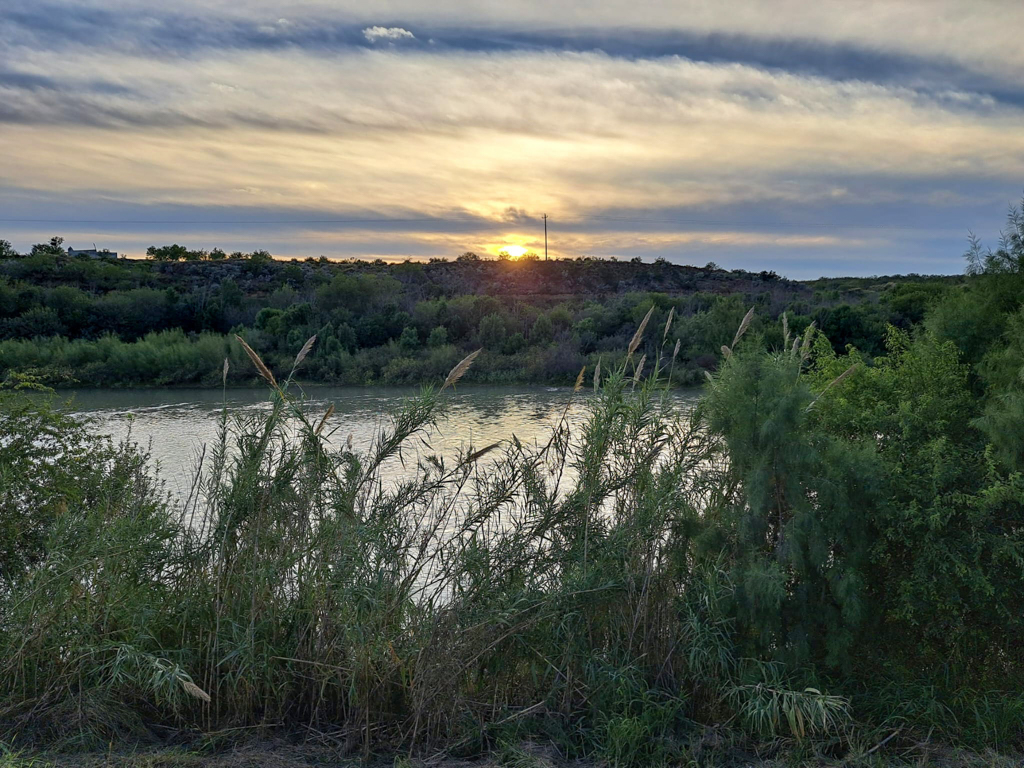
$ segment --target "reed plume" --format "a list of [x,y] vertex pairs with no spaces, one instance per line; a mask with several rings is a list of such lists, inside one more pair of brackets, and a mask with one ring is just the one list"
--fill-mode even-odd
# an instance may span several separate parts
[[261,376],[276,390],[280,390],[277,382],[273,374],[260,357],[248,344],[242,337],[236,334],[235,338],[240,343]]
[[654,306],[652,306],[646,314],[631,340],[627,350],[627,360],[631,357],[639,345],[642,339],[644,331],[654,311]]
[[468,355],[455,366],[452,369],[446,378],[441,388],[442,392],[450,386],[453,386],[463,377],[482,350],[478,349]]

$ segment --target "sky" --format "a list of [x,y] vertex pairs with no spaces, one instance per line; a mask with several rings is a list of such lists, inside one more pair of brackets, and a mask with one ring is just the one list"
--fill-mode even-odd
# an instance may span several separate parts
[[264,248],[281,257],[451,258],[467,250],[492,256],[510,245],[544,252],[543,214],[548,214],[550,255],[633,258],[776,272],[791,277],[961,272],[969,230],[994,245],[1008,207],[1024,194],[1024,3],[1014,0],[559,0],[359,0],[176,0],[3,0],[0,4],[0,236],[21,249],[59,234],[76,249],[96,245],[139,257],[153,243],[247,251]]

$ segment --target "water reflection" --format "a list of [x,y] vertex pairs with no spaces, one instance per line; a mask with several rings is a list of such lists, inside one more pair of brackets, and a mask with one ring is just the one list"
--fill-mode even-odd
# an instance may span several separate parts
[[[80,390],[69,393],[73,412],[90,417],[96,431],[118,440],[129,438],[149,448],[170,491],[182,499],[188,495],[193,471],[204,446],[209,450],[216,441],[220,415],[224,406],[235,416],[265,412],[270,408],[266,390],[228,390],[226,398],[221,391],[204,389],[151,389],[143,390]],[[400,461],[385,468],[385,479],[397,479],[415,468],[415,453],[437,453],[449,459],[468,445],[482,446],[516,437],[524,443],[546,442],[572,394],[568,388],[532,387],[459,387],[455,392],[446,392],[447,416],[423,438],[427,445],[414,441],[403,468]],[[336,410],[330,421],[332,442],[340,444],[350,436],[356,449],[365,450],[390,416],[416,389],[307,387],[304,391],[308,411],[318,419],[332,403]],[[566,415],[571,426],[578,426],[586,414],[586,400],[593,395],[581,391]],[[683,408],[697,399],[694,391],[673,394]]]

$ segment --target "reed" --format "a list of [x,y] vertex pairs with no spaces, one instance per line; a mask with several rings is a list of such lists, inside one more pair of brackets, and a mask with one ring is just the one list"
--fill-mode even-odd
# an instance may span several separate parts
[[[56,413],[37,418],[57,455],[76,456],[71,476],[54,467],[45,482],[51,511],[17,573],[5,572],[0,595],[0,726],[4,738],[51,746],[97,746],[174,731],[312,734],[346,753],[469,754],[498,750],[513,756],[525,737],[554,741],[564,756],[597,758],[611,765],[649,765],[706,746],[695,723],[730,723],[730,743],[852,744],[853,705],[810,668],[777,663],[755,645],[734,611],[748,585],[735,582],[735,531],[723,522],[744,500],[722,440],[703,415],[675,411],[658,370],[643,378],[645,359],[594,375],[594,393],[583,395],[584,368],[546,445],[467,445],[455,457],[432,454],[429,429],[444,418],[445,396],[480,354],[476,351],[455,365],[439,389],[427,388],[396,411],[365,453],[354,450],[330,409],[318,419],[289,385],[315,340],[304,345],[283,383],[241,338],[244,351],[271,389],[273,408],[260,418],[222,413],[220,434],[198,471],[195,491],[183,505],[169,500],[138,448],[95,439]],[[569,430],[568,407],[585,408],[582,427]],[[25,420],[0,426],[35,440]],[[43,497],[0,495],[8,507]],[[726,377],[744,353],[737,349],[721,375]],[[629,346],[638,347],[649,313]],[[385,470],[405,466],[399,480]]]

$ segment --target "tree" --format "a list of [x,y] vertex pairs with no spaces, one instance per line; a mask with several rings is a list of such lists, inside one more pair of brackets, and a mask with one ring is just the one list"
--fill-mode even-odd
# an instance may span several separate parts
[[496,313],[492,313],[482,318],[479,324],[478,329],[480,343],[485,349],[497,350],[501,349],[506,340],[507,332],[506,324],[503,315]]
[[1008,318],[1021,307],[1024,300],[1024,204],[1010,208],[1007,228],[1001,233],[999,247],[994,251],[982,248],[979,240],[972,235],[970,239],[970,247],[965,255],[970,280],[964,289],[936,305],[927,315],[926,326],[940,338],[952,340],[972,367],[977,366],[993,346],[999,344],[1007,328]]
[[282,278],[293,285],[300,286],[304,280],[304,274],[301,265],[293,260],[284,269],[281,274]]
[[403,350],[410,351],[417,349],[420,344],[418,333],[415,328],[407,326],[403,329],[399,339],[399,345]]
[[706,538],[731,552],[738,618],[751,655],[778,659],[797,664],[812,662],[832,667],[848,667],[870,608],[866,593],[869,576],[868,514],[882,502],[879,464],[871,440],[837,435],[822,427],[816,413],[816,395],[803,371],[802,345],[780,353],[764,352],[758,342],[731,348],[709,388],[704,407],[710,430],[725,442],[735,495],[712,522]]
[[266,307],[260,310],[257,314],[255,320],[255,327],[272,335],[279,335],[281,332],[281,319],[283,315],[283,310]]
[[219,287],[220,298],[225,307],[237,307],[241,306],[245,297],[243,291],[234,280],[230,279],[223,280]]
[[260,249],[252,252],[249,255],[249,261],[256,264],[268,264],[273,262],[273,257],[268,251]]
[[509,336],[503,347],[503,352],[506,354],[515,354],[525,349],[528,345],[526,338],[521,332],[517,332]]
[[530,341],[534,344],[546,344],[551,342],[554,334],[554,330],[552,322],[547,314],[542,314],[535,320],[530,332]]
[[150,246],[147,250],[147,256],[152,259],[158,261],[178,261],[185,260],[190,251],[184,246],[177,244],[163,246]]
[[987,394],[984,412],[974,423],[986,434],[993,447],[996,459],[1010,471],[1024,472],[1024,309],[1020,309],[1009,318],[1003,341],[985,356],[980,366],[980,372]]
[[334,334],[342,349],[350,352],[356,349],[358,344],[356,332],[348,323],[341,323],[335,330]]
[[842,353],[849,344],[871,355],[882,353],[883,349],[880,342],[884,335],[884,323],[872,306],[842,304],[831,308],[824,308],[818,312],[816,318],[818,327],[832,343],[835,350]]
[[64,238],[57,236],[50,238],[49,243],[33,245],[31,251],[32,256],[46,255],[51,256],[63,256],[66,252],[63,246]]
[[12,245],[9,241],[0,239],[0,259],[5,259],[17,257],[19,255]]
[[[975,428],[979,399],[972,394],[968,372],[955,345],[930,333],[913,336],[890,328],[886,355],[825,395],[816,409],[821,426],[831,434],[876,445],[885,502],[863,510],[870,517],[872,554],[867,583],[879,616],[885,619],[874,639],[892,660],[900,658],[913,667],[947,666],[961,675],[988,669],[998,675],[1004,657],[1024,629],[1024,619],[1015,606],[1024,587],[1024,573],[1019,566],[1007,567],[1006,556],[1017,558],[1024,549],[1024,484],[1020,475],[1001,470],[998,460],[1019,445],[1019,423],[1013,414],[991,414],[993,421]],[[849,365],[850,357],[835,357],[825,345],[816,350],[818,387]],[[1001,442],[987,443],[985,427],[1014,430]]]
[[969,249],[965,257],[968,263],[967,273],[975,275],[986,274],[1024,274],[1024,200],[1021,205],[1011,207],[1007,217],[1007,227],[1001,234],[999,247],[994,251],[982,248],[980,240],[972,234],[969,237]]
[[436,326],[430,333],[428,337],[427,345],[432,348],[442,347],[448,343],[448,334],[446,328],[442,326]]

